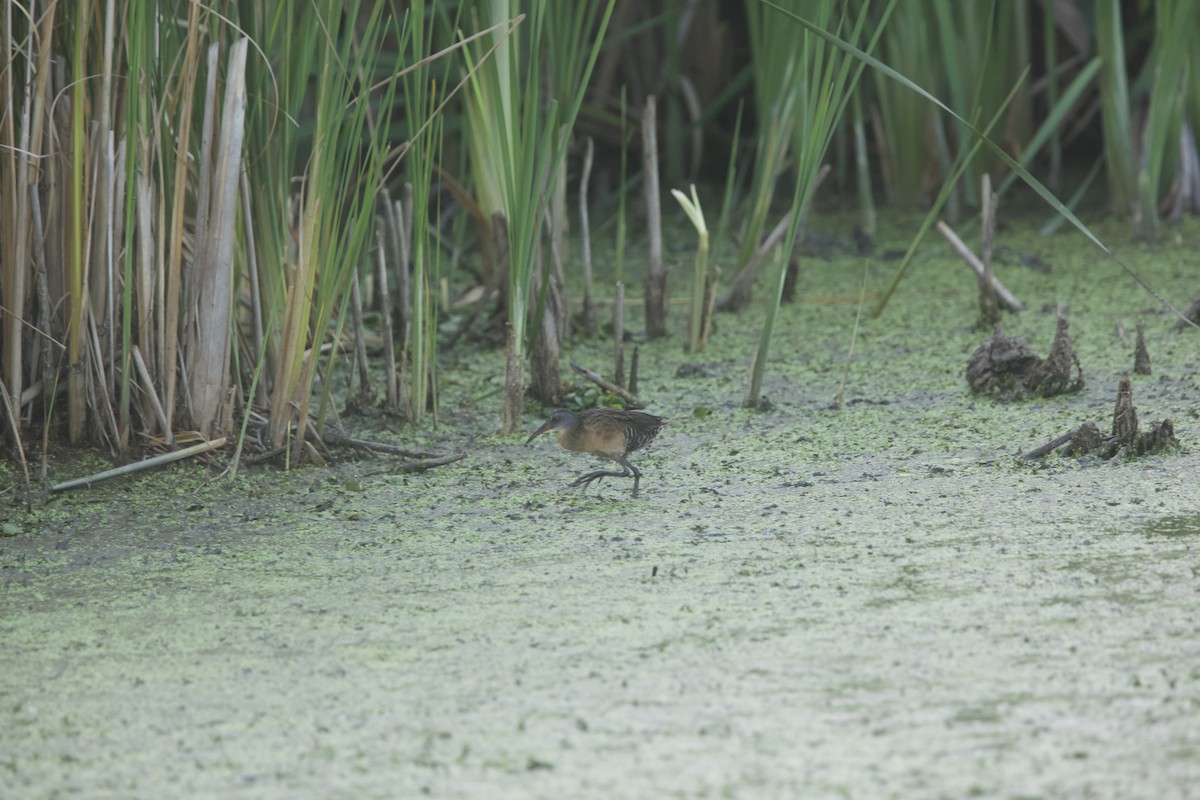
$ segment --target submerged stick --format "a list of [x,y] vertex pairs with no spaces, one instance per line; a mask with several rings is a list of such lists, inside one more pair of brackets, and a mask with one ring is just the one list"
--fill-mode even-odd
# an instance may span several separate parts
[[608,381],[594,371],[572,362],[571,368],[604,390],[622,398],[630,408],[639,409],[645,406],[635,394]]
[[226,437],[221,437],[208,442],[201,443],[181,450],[167,453],[127,465],[104,471],[85,477],[63,482],[50,487],[51,492],[61,491],[82,486],[89,486],[94,483],[111,478],[148,469],[199,454],[220,448],[226,443]]

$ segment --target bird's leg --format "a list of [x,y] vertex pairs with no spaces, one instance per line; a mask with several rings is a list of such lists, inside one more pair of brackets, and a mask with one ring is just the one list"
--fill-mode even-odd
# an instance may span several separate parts
[[642,474],[634,465],[628,461],[627,456],[622,456],[618,461],[622,466],[626,468],[626,475],[631,473],[634,479],[634,486],[632,496],[638,498],[639,481]]
[[604,477],[627,477],[631,474],[627,468],[621,471],[611,470],[599,470],[582,475],[569,485],[573,487],[582,485],[586,488],[591,482]]

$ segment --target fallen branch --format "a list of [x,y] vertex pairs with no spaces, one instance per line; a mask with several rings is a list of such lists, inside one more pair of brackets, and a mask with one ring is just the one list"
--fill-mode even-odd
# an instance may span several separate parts
[[1078,429],[1074,429],[1021,456],[1021,460],[1033,460],[1044,457],[1054,450],[1070,442],[1074,436],[1078,433]]
[[606,380],[597,373],[587,368],[571,363],[572,369],[582,375],[605,391],[621,397],[630,409],[639,409],[645,407],[637,395]]
[[214,440],[157,456],[127,465],[98,473],[93,475],[64,482],[54,485],[50,488],[51,492],[61,491],[91,484],[111,478],[148,469],[222,447],[226,442],[225,436]]
[[390,470],[390,474],[399,474],[423,471],[455,462],[465,458],[466,454],[465,451],[444,456],[424,460],[401,465]]
[[439,454],[422,451],[412,450],[396,445],[368,440],[362,440],[331,431],[326,431],[323,436],[324,442],[329,445],[343,445],[356,447],[370,451],[402,456],[412,458],[440,458]]
[[[986,270],[983,263],[962,241],[944,221],[940,221],[936,224],[938,230],[982,281]],[[1024,305],[1008,290],[1007,290],[993,274],[991,282],[998,298],[1007,309],[1014,312],[1024,310]]]

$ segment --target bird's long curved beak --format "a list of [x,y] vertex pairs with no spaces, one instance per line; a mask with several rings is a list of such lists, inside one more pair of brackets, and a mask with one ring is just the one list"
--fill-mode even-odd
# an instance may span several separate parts
[[552,429],[551,421],[547,421],[543,425],[533,432],[527,440],[526,445],[527,445],[540,435]]

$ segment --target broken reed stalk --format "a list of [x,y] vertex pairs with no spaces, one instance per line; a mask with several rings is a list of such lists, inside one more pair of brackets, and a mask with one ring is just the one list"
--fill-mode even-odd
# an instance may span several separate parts
[[647,97],[642,123],[644,185],[647,225],[649,241],[649,264],[644,293],[646,334],[651,340],[666,335],[667,295],[665,273],[663,267],[661,217],[657,144],[657,130],[655,96],[651,95]]
[[[591,369],[572,363],[571,368],[605,391],[618,396],[624,400],[629,408],[639,409],[645,406],[633,391],[621,387],[607,380]],[[637,351],[635,347],[635,361]]]
[[366,347],[362,296],[358,271],[354,270],[351,280],[351,305],[352,323],[354,328],[355,344],[354,351],[359,379],[359,397],[364,401],[369,401],[371,393],[370,378]]
[[1135,374],[1148,375],[1152,374],[1150,358],[1145,340],[1144,331],[1144,322],[1138,321],[1136,328],[1136,339],[1134,363],[1133,371]]
[[[938,221],[936,227],[977,276],[982,276],[985,271],[985,266],[944,221]],[[1012,311],[1020,311],[1024,309],[1024,305],[993,276],[991,283],[996,293],[998,300],[1008,309]]]
[[[404,326],[402,332],[402,366],[399,375],[392,375],[391,380],[396,385],[397,403],[403,403],[405,374],[412,375],[411,371],[404,368],[413,366],[413,326],[419,318],[413,285],[414,249],[414,190],[412,182],[406,182],[404,186],[403,201],[397,200],[394,205],[397,225],[398,255],[397,272],[403,293],[403,303],[401,311]],[[419,398],[420,403],[424,402],[426,398]],[[393,332],[397,328],[393,323]]]
[[841,410],[843,403],[843,394],[848,375],[850,365],[853,359],[857,336],[860,326],[862,312],[865,302],[868,274],[868,269],[864,266],[864,271],[858,306],[848,351],[841,379],[832,405],[834,409]]
[[[562,383],[559,368],[561,346],[559,320],[559,309],[565,306],[560,283],[556,277],[553,262],[555,247],[551,244],[551,267],[547,267],[540,248],[534,255],[534,288],[533,295],[542,297],[541,314],[530,355],[530,388],[534,396],[545,405],[556,407],[561,405]],[[546,282],[544,286],[538,285],[542,281]]]
[[715,267],[705,287],[705,307],[700,340],[702,348],[707,345],[717,304],[717,287],[721,273],[720,267]]
[[636,397],[638,384],[639,348],[635,344],[630,364],[628,387],[629,392]]
[[624,282],[617,281],[615,288],[615,295],[613,311],[614,359],[614,380],[618,386],[625,386],[624,343]]
[[[567,232],[569,225],[567,206],[567,163],[564,157],[558,162],[557,177],[554,184],[550,208],[546,218],[549,234],[551,270],[549,277],[551,281],[547,302],[555,316],[557,335],[554,349],[557,350],[570,333],[570,305],[567,291],[563,259],[568,247]],[[569,145],[570,131],[567,126],[560,126],[561,148],[565,152]],[[558,361],[556,353],[552,365],[555,380],[558,380]]]
[[995,230],[997,195],[992,192],[990,176],[985,172],[981,179],[981,258],[984,272],[978,274],[980,311],[980,326],[990,330],[999,320],[999,312],[994,285],[994,278],[992,258]]
[[383,340],[385,364],[386,399],[388,407],[394,409],[399,406],[399,383],[397,379],[391,304],[387,275],[386,256],[381,232],[376,230],[376,278],[381,316],[381,332]]
[[382,192],[382,207],[384,226],[396,267],[396,300],[393,324],[405,331],[411,308],[411,289],[410,276],[407,269],[408,258],[407,256],[408,244],[405,240],[404,221],[404,212],[405,204],[400,200],[393,200],[386,187]]
[[587,140],[579,187],[579,209],[581,224],[581,259],[584,282],[582,308],[582,324],[586,336],[594,338],[597,328],[597,323],[592,294],[592,267],[590,241],[590,228],[588,198],[588,192],[594,157],[594,139],[589,136]]
[[[250,195],[249,176],[243,165],[240,182],[244,233],[246,241],[247,271],[250,286],[254,344],[254,352],[260,358],[264,352],[264,329],[262,316],[263,302],[259,280],[259,267],[257,259],[257,248],[255,243],[254,218]],[[251,400],[265,406],[268,401],[265,382],[255,381],[256,395]]]
[[93,475],[63,482],[50,487],[51,492],[62,491],[92,484],[111,478],[133,473],[179,460],[220,448],[226,443],[226,437],[220,437],[209,442],[205,442],[176,451],[163,454],[131,464],[100,472]]

